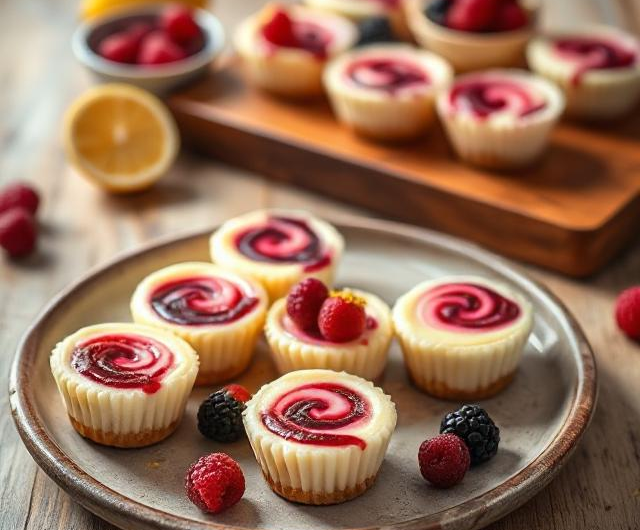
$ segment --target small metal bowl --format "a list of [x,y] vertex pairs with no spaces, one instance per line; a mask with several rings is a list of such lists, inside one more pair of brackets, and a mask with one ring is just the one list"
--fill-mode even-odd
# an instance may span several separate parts
[[202,47],[194,54],[180,61],[152,66],[119,63],[105,59],[96,52],[100,41],[113,33],[126,29],[136,22],[152,22],[160,13],[162,6],[156,6],[142,9],[130,10],[82,24],[75,31],[72,38],[73,53],[79,61],[101,80],[107,82],[122,82],[134,85],[158,94],[162,94],[187,83],[202,74],[220,53],[224,47],[225,39],[224,29],[218,18],[206,10],[198,9],[194,11],[196,20],[204,35]]

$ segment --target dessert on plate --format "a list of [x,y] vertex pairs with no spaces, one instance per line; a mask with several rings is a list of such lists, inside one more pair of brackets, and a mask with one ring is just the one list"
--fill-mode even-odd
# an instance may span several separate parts
[[476,165],[493,168],[506,168],[526,165],[538,157],[544,150],[550,133],[564,110],[564,98],[562,93],[554,84],[543,78],[519,69],[497,69],[463,75],[456,79],[449,89],[440,93],[437,100],[437,110],[451,144],[461,159]]
[[272,302],[286,295],[291,287],[305,277],[316,277],[331,286],[336,268],[341,258],[344,246],[344,240],[337,230],[328,223],[317,218],[304,211],[271,209],[254,211],[226,221],[210,238],[210,249],[212,261],[219,265],[258,280],[263,284]]
[[323,80],[337,118],[363,135],[384,140],[404,139],[414,137],[425,131],[434,120],[435,94],[452,81],[452,71],[448,63],[437,55],[402,44],[370,45],[341,55],[330,62],[324,73]]
[[565,93],[568,113],[574,116],[588,119],[609,118],[622,115],[632,110],[640,98],[640,40],[621,29],[599,26],[535,38],[527,49],[528,62],[531,69],[559,85]]
[[130,323],[108,323],[82,328],[64,339],[54,347],[50,360],[51,369],[73,427],[81,435],[101,444],[118,447],[142,447],[161,441],[175,430],[181,418],[198,371],[198,358],[192,347],[182,339],[168,331]]
[[405,0],[406,19],[416,41],[421,45],[448,60],[458,72],[463,72],[488,68],[520,66],[524,61],[524,53],[527,43],[534,35],[537,18],[538,0],[505,0],[488,2],[484,0]]
[[282,373],[303,369],[321,368],[348,372],[373,381],[382,374],[386,365],[389,345],[393,335],[390,308],[375,295],[354,289],[328,292],[327,288],[318,279],[310,278],[294,287],[287,297],[277,300],[269,310],[265,327],[265,334],[278,370]]
[[306,504],[335,504],[349,500],[361,494],[373,485],[396,424],[395,405],[383,391],[364,379],[346,373],[327,370],[302,370],[289,373],[262,387],[247,404],[243,419],[248,438],[266,480],[274,492],[289,500]]
[[235,377],[247,368],[264,323],[268,301],[266,293],[257,281],[209,263],[199,262],[187,262],[168,266],[151,274],[141,281],[132,297],[130,307],[135,322],[165,329],[181,337],[191,344],[199,356],[200,366],[196,384],[213,384]]
[[310,96],[322,94],[321,76],[326,60],[350,48],[358,38],[357,28],[351,21],[338,15],[301,6],[287,6],[276,4],[269,4],[264,9],[245,20],[238,28],[235,37],[235,46],[242,60],[249,79],[258,86],[271,92],[286,96]]
[[495,394],[504,388],[513,379],[524,347],[533,325],[533,310],[531,305],[522,295],[503,284],[479,277],[469,276],[453,276],[422,282],[398,299],[393,309],[393,320],[396,333],[400,341],[408,374],[417,387],[434,396],[447,399],[481,399]]
[[304,0],[305,4],[316,9],[329,11],[341,15],[350,19],[357,23],[370,19],[383,17],[388,19],[390,25],[394,32],[397,36],[408,40],[411,34],[406,24],[403,7],[403,0]]

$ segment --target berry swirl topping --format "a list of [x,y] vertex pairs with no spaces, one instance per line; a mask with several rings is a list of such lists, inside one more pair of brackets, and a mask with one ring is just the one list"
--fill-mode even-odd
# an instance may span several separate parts
[[470,113],[479,118],[486,118],[495,113],[509,113],[521,117],[527,116],[545,108],[546,104],[543,98],[521,83],[506,79],[488,79],[474,78],[456,83],[450,93],[450,105],[456,110]]
[[411,87],[429,84],[430,80],[425,71],[414,63],[407,60],[396,58],[381,58],[377,59],[364,59],[356,61],[349,65],[346,74],[353,83],[364,88],[380,90],[392,93]]
[[236,321],[253,310],[258,303],[258,299],[232,281],[219,277],[204,276],[200,277],[183,278],[160,285],[153,292],[150,297],[150,303],[156,314],[168,322],[181,325],[209,325],[224,324]]
[[236,246],[241,253],[252,260],[269,263],[292,264],[298,263],[305,265],[305,271],[311,271],[319,269],[329,264],[331,260],[330,256],[324,249],[319,238],[305,221],[296,219],[281,217],[270,217],[265,223],[247,230],[239,234],[236,239]]
[[336,432],[341,429],[363,424],[369,420],[371,413],[371,407],[367,399],[353,390],[339,384],[329,383],[316,383],[297,387],[282,395],[273,403],[268,411],[262,413],[262,422],[269,431],[287,440],[305,444],[329,446],[341,446],[354,445],[364,450],[367,442],[356,436]]
[[450,330],[457,332],[463,331],[476,332],[492,331],[507,326],[516,320],[521,315],[521,309],[517,303],[504,297],[490,288],[481,285],[469,283],[453,283],[438,286],[424,293],[420,299],[417,308],[418,314],[425,324],[432,327]]
[[578,82],[585,72],[597,69],[613,69],[630,67],[637,62],[637,52],[621,45],[601,38],[587,37],[571,37],[558,39],[554,43],[554,47],[557,53],[562,57],[577,64],[578,66],[573,78],[573,82]]
[[77,343],[73,350],[71,357],[71,366],[80,374],[102,385],[115,388],[140,389],[149,394],[153,394],[160,389],[162,379],[173,365],[174,359],[173,353],[163,344],[151,338],[133,334],[104,334]]

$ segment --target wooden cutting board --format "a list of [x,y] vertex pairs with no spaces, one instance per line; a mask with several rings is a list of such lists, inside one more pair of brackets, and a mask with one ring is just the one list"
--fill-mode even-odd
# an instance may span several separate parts
[[439,126],[419,140],[408,144],[386,145],[364,140],[337,123],[326,100],[295,102],[279,99],[259,91],[244,82],[241,70],[232,62],[188,89],[168,98],[186,143],[223,161],[258,172],[267,177],[301,187],[405,221],[434,228],[467,238],[505,255],[576,276],[586,276],[599,270],[640,232],[640,111],[615,123],[589,126],[564,122],[557,127],[546,155],[532,168],[500,173],[471,168],[457,160]]

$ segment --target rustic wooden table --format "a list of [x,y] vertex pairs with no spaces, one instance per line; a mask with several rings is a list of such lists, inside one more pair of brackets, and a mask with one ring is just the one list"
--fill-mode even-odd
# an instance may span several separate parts
[[[69,37],[75,23],[76,0],[7,0],[0,3],[0,184],[16,179],[31,180],[42,192],[44,203],[41,216],[42,231],[39,252],[23,262],[0,261],[0,387],[6,388],[10,365],[20,335],[52,295],[94,265],[106,261],[116,253],[163,234],[212,224],[248,209],[267,206],[294,206],[325,214],[355,210],[293,189],[270,183],[259,177],[185,152],[164,182],[146,194],[129,197],[111,197],[90,186],[68,169],[59,145],[60,120],[66,105],[92,81],[70,56]],[[490,527],[494,530],[535,528],[539,530],[639,529],[640,521],[640,346],[625,339],[616,329],[612,316],[614,296],[623,288],[640,282],[640,245],[636,245],[602,273],[581,283],[530,267],[529,272],[549,286],[576,315],[596,351],[600,376],[600,401],[592,426],[569,464],[549,487],[516,512]],[[79,506],[38,469],[22,445],[11,421],[6,390],[0,393],[0,529],[114,529]],[[617,24],[640,33],[640,0],[546,0],[544,22],[547,26],[595,21]],[[217,11],[228,25],[255,9],[260,0],[218,0]]]

